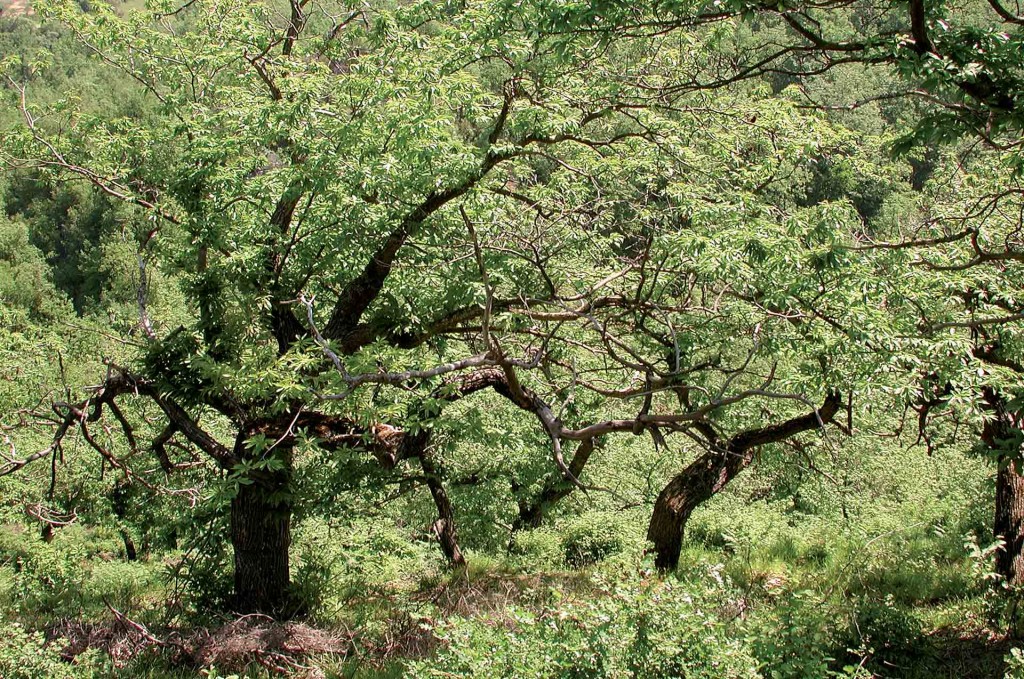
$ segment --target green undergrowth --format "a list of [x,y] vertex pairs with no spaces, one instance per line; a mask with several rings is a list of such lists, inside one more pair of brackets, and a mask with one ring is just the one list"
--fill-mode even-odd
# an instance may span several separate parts
[[[852,535],[823,542],[815,533],[755,544],[731,535],[722,546],[691,538],[677,573],[658,577],[638,549],[625,549],[586,566],[527,572],[517,567],[517,558],[471,554],[471,567],[453,574],[438,567],[428,544],[377,552],[394,536],[353,533],[305,556],[295,578],[318,603],[303,624],[353,635],[354,650],[347,655],[305,657],[295,668],[316,666],[323,676],[354,677],[443,676],[634,677],[978,677],[1019,676],[1024,663],[993,630],[998,607],[987,583],[986,553],[967,541],[921,526],[863,542]],[[273,672],[255,662],[246,670],[191,665],[158,647],[125,662],[95,648],[68,660],[57,619],[112,625],[112,607],[161,636],[188,623],[164,618],[173,588],[160,561],[125,562],[116,550],[117,541],[85,530],[58,531],[51,544],[9,529],[3,533],[4,564],[0,570],[0,596],[7,621],[0,650],[0,675],[7,677],[270,677]]]
[[[12,520],[0,527],[0,604],[5,625],[0,641],[0,677],[267,677],[284,675],[338,677],[652,677],[797,679],[823,677],[1024,677],[1024,658],[1003,631],[1019,627],[1018,596],[992,578],[992,538],[986,531],[986,466],[962,459],[924,461],[928,475],[836,501],[833,483],[802,481],[799,494],[765,494],[764,487],[784,487],[786,480],[766,465],[736,483],[693,515],[678,571],[660,576],[643,550],[643,510],[619,510],[600,497],[570,499],[543,527],[509,536],[504,550],[493,549],[494,535],[478,541],[471,530],[463,537],[470,566],[453,572],[445,568],[417,522],[305,518],[294,529],[292,576],[305,613],[297,623],[344,640],[344,652],[297,651],[287,664],[261,662],[257,656],[205,663],[195,647],[234,619],[228,614],[203,612],[195,597],[220,585],[207,581],[200,587],[177,581],[183,550],[151,550],[137,561],[127,561],[121,536],[116,530],[75,524],[55,531],[51,542]],[[145,628],[160,644],[134,639],[136,652],[125,653],[125,624],[118,615]],[[192,573],[219,572],[225,578],[223,551],[208,548],[209,565],[197,558]],[[945,470],[960,464],[961,476],[946,488]]]

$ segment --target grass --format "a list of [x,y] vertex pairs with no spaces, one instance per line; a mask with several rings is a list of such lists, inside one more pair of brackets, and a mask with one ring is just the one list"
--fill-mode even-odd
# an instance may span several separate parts
[[[277,666],[296,677],[312,667],[324,677],[470,676],[500,676],[495,658],[504,655],[508,666],[534,659],[550,674],[557,658],[594,662],[587,649],[605,649],[605,661],[624,677],[631,659],[643,655],[646,666],[671,675],[674,662],[705,662],[673,647],[677,639],[700,638],[713,662],[738,658],[771,679],[822,677],[819,661],[840,674],[849,666],[854,677],[965,678],[1003,677],[1005,657],[1016,643],[998,631],[1005,625],[1006,598],[990,588],[991,553],[974,547],[978,512],[964,493],[940,502],[912,495],[893,503],[865,502],[852,518],[794,510],[792,503],[752,500],[742,481],[698,512],[693,519],[677,573],[662,580],[643,555],[642,522],[620,518],[610,532],[609,510],[554,518],[549,525],[518,540],[511,555],[468,549],[469,568],[452,572],[442,567],[431,543],[411,540],[400,524],[372,521],[339,527],[308,519],[296,529],[294,578],[313,604],[298,643],[285,653],[254,643],[262,635],[246,627],[231,633],[232,618],[195,617],[188,597],[169,606],[174,590],[164,578],[163,553],[139,562],[124,562],[114,532],[76,526],[59,531],[50,545],[20,527],[0,528],[0,604],[4,621],[52,633],[61,619],[97,626],[108,636],[103,651],[136,645],[138,653],[109,660],[100,676],[166,678],[227,676],[272,677]],[[219,635],[226,645],[246,649],[241,664],[194,652],[203,640]],[[565,563],[568,541],[609,552],[599,563],[571,568]],[[156,643],[113,619],[108,603],[146,628]],[[331,653],[313,641],[322,633],[350,641]],[[642,652],[646,625],[662,647]],[[0,648],[0,657],[22,658],[24,648]],[[748,487],[765,486],[765,479],[754,477]]]
[[[708,568],[716,568],[738,603],[719,612],[736,625],[768,619],[791,602],[796,592],[811,599],[829,621],[825,653],[835,658],[836,669],[847,663],[865,668],[878,677],[999,677],[1012,643],[989,627],[990,600],[972,576],[974,565],[965,554],[953,560],[939,546],[923,538],[906,543],[903,555],[891,553],[883,546],[867,555],[851,545],[833,545],[823,559],[814,542],[775,541],[747,548],[723,549],[689,542],[676,581],[691,588]],[[322,653],[307,640],[298,644],[293,664],[272,665],[291,669],[297,677],[302,667],[315,667],[326,677],[398,677],[409,660],[429,660],[439,647],[432,630],[439,624],[465,620],[515,628],[511,611],[542,611],[553,605],[569,607],[591,605],[617,596],[608,583],[638,583],[655,581],[637,552],[585,569],[523,574],[510,562],[480,559],[467,570],[450,573],[438,571],[385,584],[370,582],[361,596],[348,586],[348,596],[310,622],[331,634],[352,634],[355,645],[348,654]],[[109,601],[108,575],[119,576],[124,587],[120,604],[146,617],[161,605],[147,565],[104,562],[91,565],[91,572],[110,572],[87,586],[84,599],[46,615],[77,615],[111,627],[112,634],[126,634],[90,597]],[[166,648],[154,648],[131,659],[114,676],[166,679],[243,671],[246,677],[273,677],[273,669],[251,661],[248,668],[183,659]],[[9,563],[0,570],[6,619],[24,619],[11,596],[27,574]],[[216,634],[215,630],[189,629],[179,621],[176,626],[149,628],[154,637]],[[30,615],[26,621],[37,624],[44,618]]]

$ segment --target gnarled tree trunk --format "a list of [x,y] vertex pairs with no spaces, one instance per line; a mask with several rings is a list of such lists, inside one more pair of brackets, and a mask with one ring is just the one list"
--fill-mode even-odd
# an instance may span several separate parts
[[839,393],[831,393],[817,411],[773,425],[739,433],[722,446],[712,437],[710,441],[711,450],[702,455],[668,483],[657,498],[649,525],[647,538],[653,545],[656,567],[661,570],[674,570],[678,565],[685,527],[693,511],[725,486],[752,462],[757,448],[768,443],[777,442],[831,422],[841,405]]
[[656,568],[663,570],[675,569],[678,564],[685,526],[694,510],[722,489],[741,471],[749,465],[754,455],[754,449],[739,452],[728,448],[722,451],[705,453],[667,484],[657,498],[649,525],[647,539],[653,544]]
[[420,464],[437,511],[438,515],[431,528],[437,538],[441,551],[451,566],[459,568],[466,566],[466,561],[458,544],[456,525],[453,506],[446,490],[442,482],[440,474],[430,454],[424,451],[419,457]]
[[996,570],[1009,584],[1016,585],[1024,584],[1024,477],[1019,472],[1018,464],[1004,457],[1000,458],[1000,465],[996,481],[995,515],[993,529],[995,535],[1004,541],[1004,548],[997,553],[996,562]]
[[452,503],[443,482],[443,471],[435,460],[430,447],[432,432],[429,428],[423,428],[414,433],[404,435],[397,457],[403,459],[417,458],[438,513],[438,517],[431,526],[443,555],[452,567],[460,568],[466,566],[466,561],[458,543],[457,527]]

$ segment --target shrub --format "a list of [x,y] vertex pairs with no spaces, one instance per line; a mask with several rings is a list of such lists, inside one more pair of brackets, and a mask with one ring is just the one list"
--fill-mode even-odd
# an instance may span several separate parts
[[569,523],[563,530],[562,543],[565,564],[572,568],[582,568],[599,562],[624,550],[627,545],[627,536],[631,530],[620,519],[613,514],[605,512],[590,512]]
[[16,604],[24,613],[37,614],[75,615],[81,610],[81,597],[86,575],[83,563],[88,555],[81,540],[70,539],[71,532],[59,532],[52,543],[41,542],[36,536],[9,531],[0,532],[0,553],[13,572],[12,594],[16,599]]
[[555,602],[534,612],[512,607],[501,618],[453,618],[435,626],[434,631],[445,644],[438,657],[417,663],[409,668],[414,676],[463,676],[486,677],[527,676],[589,677],[685,677],[689,679],[754,679],[761,676],[756,670],[757,662],[742,639],[729,635],[729,624],[716,616],[717,602],[732,595],[727,588],[710,577],[695,583],[658,583],[651,585],[611,583],[608,591],[584,601],[562,600],[559,592],[554,592]]
[[1024,679],[1024,652],[1019,648],[1012,648],[1009,653],[1004,658],[1005,672],[1004,679]]
[[523,569],[542,570],[557,568],[561,566],[564,560],[565,554],[561,536],[551,528],[544,527],[516,532],[509,550],[517,565]]
[[765,672],[766,679],[802,679],[827,676],[834,658],[829,653],[834,647],[834,630],[821,605],[812,592],[794,592],[772,609],[765,610],[762,615],[755,617],[750,624],[752,647]]
[[922,625],[918,619],[896,604],[891,595],[880,601],[873,599],[864,600],[856,607],[855,622],[851,631],[855,638],[851,640],[850,646],[868,649],[872,656],[872,665],[885,666],[908,666],[921,654],[922,640]]
[[28,632],[18,623],[11,623],[0,626],[0,675],[6,679],[37,679],[44,677],[51,679],[88,679],[109,676],[109,668],[103,668],[98,652],[93,651],[77,656],[73,662],[66,662],[60,657],[60,643],[46,643],[41,632]]
[[298,607],[302,610],[314,615],[321,613],[326,603],[328,594],[333,584],[332,570],[334,566],[332,556],[328,550],[317,550],[308,545],[303,545],[292,579],[292,592]]

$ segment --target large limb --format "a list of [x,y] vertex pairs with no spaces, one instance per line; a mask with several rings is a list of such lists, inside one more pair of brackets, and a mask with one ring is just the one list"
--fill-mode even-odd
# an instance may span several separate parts
[[[432,191],[414,208],[406,214],[373,254],[361,272],[344,287],[335,302],[330,318],[323,330],[324,337],[337,341],[342,353],[353,353],[366,344],[366,328],[359,325],[364,313],[379,296],[403,246],[411,236],[415,235],[430,217],[447,205],[472,190],[499,164],[522,155],[527,147],[551,145],[569,141],[594,146],[609,145],[620,139],[631,135],[619,135],[603,141],[596,141],[569,134],[547,135],[529,134],[515,140],[506,150],[499,151],[489,146],[480,165],[459,183],[449,187]],[[491,145],[500,138],[506,125],[513,100],[517,96],[515,88],[506,88],[504,101],[488,139]],[[616,107],[606,107],[583,115],[578,122],[580,129],[614,112]]]
[[831,422],[842,406],[842,398],[838,392],[831,392],[819,408],[810,413],[768,426],[746,430],[720,444],[711,432],[709,450],[671,479],[657,498],[648,529],[648,540],[652,542],[656,566],[662,570],[674,570],[678,564],[685,526],[693,511],[721,490],[753,461],[755,452],[760,446],[782,441],[801,433],[822,427]]
[[[120,424],[129,443],[134,442],[134,433],[115,401],[119,397],[127,395],[145,396],[153,401],[165,415],[174,431],[179,433],[205,453],[223,468],[231,468],[237,461],[232,452],[202,428],[190,414],[173,399],[163,393],[150,382],[119,367],[109,366],[106,378],[102,384],[95,388],[89,397],[77,403],[54,403],[53,410],[58,416],[57,425],[49,445],[41,450],[20,459],[13,451],[0,470],[0,476],[8,475],[39,459],[50,456],[59,449],[69,432],[78,428],[87,433],[87,422],[100,420],[104,406],[109,407],[115,418]],[[164,431],[155,441],[154,448],[158,455],[169,438]]]
[[443,472],[430,449],[431,433],[430,429],[421,429],[413,434],[406,434],[403,446],[407,457],[417,459],[439,517],[431,524],[431,529],[438,541],[439,546],[448,563],[454,567],[462,567],[466,565],[466,560],[459,546],[453,505],[443,482]]
[[377,299],[391,271],[399,252],[410,236],[417,232],[425,221],[444,206],[468,192],[497,164],[509,156],[489,152],[479,168],[457,185],[445,189],[432,191],[419,205],[406,215],[369,259],[362,272],[349,282],[338,296],[323,334],[330,339],[338,340],[344,353],[350,353],[363,345],[353,346],[347,335],[355,331],[366,309]]
[[[594,489],[581,483],[579,479],[592,455],[596,439],[606,434],[650,432],[657,442],[663,430],[670,432],[689,426],[702,427],[711,412],[746,399],[758,397],[792,397],[754,389],[721,396],[704,405],[681,412],[653,414],[646,408],[632,418],[604,420],[573,428],[565,426],[549,404],[537,393],[520,382],[515,371],[515,361],[494,359],[486,354],[442,365],[430,370],[399,373],[376,373],[364,375],[345,375],[350,383],[405,384],[409,381],[437,376],[458,370],[476,369],[447,379],[445,385],[433,393],[431,401],[438,404],[454,401],[481,390],[490,389],[536,417],[557,447],[554,452],[557,471],[547,479],[541,492],[536,498],[521,503],[520,514],[515,523],[517,528],[532,526],[540,522],[546,509],[571,493],[575,488]],[[418,435],[406,435],[393,428],[387,428],[375,433],[370,450],[385,467],[392,468],[401,460],[419,458],[419,452],[428,449],[430,438],[420,439]],[[781,431],[796,433],[801,426],[810,426],[805,419],[796,418],[775,427],[771,426],[739,433],[732,441],[733,448],[751,449],[777,439]],[[566,440],[580,442],[568,464],[561,456],[561,443]],[[384,430],[397,434],[399,443],[382,444]],[[423,422],[437,416],[436,407],[431,417],[419,412],[414,419]],[[820,412],[830,420],[835,413],[825,406]],[[429,473],[432,483],[439,484],[441,474]],[[622,392],[625,397],[635,395],[631,389]],[[347,430],[345,436],[359,438],[357,434]],[[444,506],[438,505],[439,515],[445,515]],[[439,495],[431,488],[436,502]],[[502,366],[489,365],[500,361]]]
[[[465,194],[471,189],[502,161],[515,156],[515,152],[495,153],[489,147],[481,165],[460,183],[444,189],[433,190],[420,204],[407,214],[373,254],[361,273],[348,283],[336,300],[329,320],[324,330],[325,337],[341,341],[343,353],[352,353],[365,344],[354,343],[345,336],[354,334],[365,311],[379,295],[391,271],[400,250],[410,236],[416,232],[429,217],[449,203]],[[502,106],[488,139],[492,146],[502,134],[516,94],[514,88],[506,88]]]
[[[438,516],[431,528],[446,559],[454,567],[466,566],[466,560],[459,546],[453,505],[444,484],[444,471],[431,448],[432,430],[427,423],[423,423],[417,432],[405,435],[401,443],[399,457],[403,459],[416,458],[419,462],[425,481],[437,510]],[[447,382],[444,387],[434,392],[431,400],[439,404],[454,402],[468,395],[492,386],[503,378],[501,371],[492,369],[466,374]],[[433,409],[433,417],[437,417],[437,410]]]
[[[266,285],[271,294],[270,323],[275,338],[278,344],[278,353],[282,355],[287,352],[291,345],[303,332],[303,327],[293,313],[290,301],[295,295],[295,291],[286,289],[282,284],[282,277],[287,258],[287,252],[282,252],[276,247],[270,250],[266,264],[268,281]],[[303,195],[301,188],[297,183],[288,187],[279,199],[271,216],[270,223],[282,240],[287,236],[292,227],[295,212]],[[293,11],[297,5],[293,2]]]

